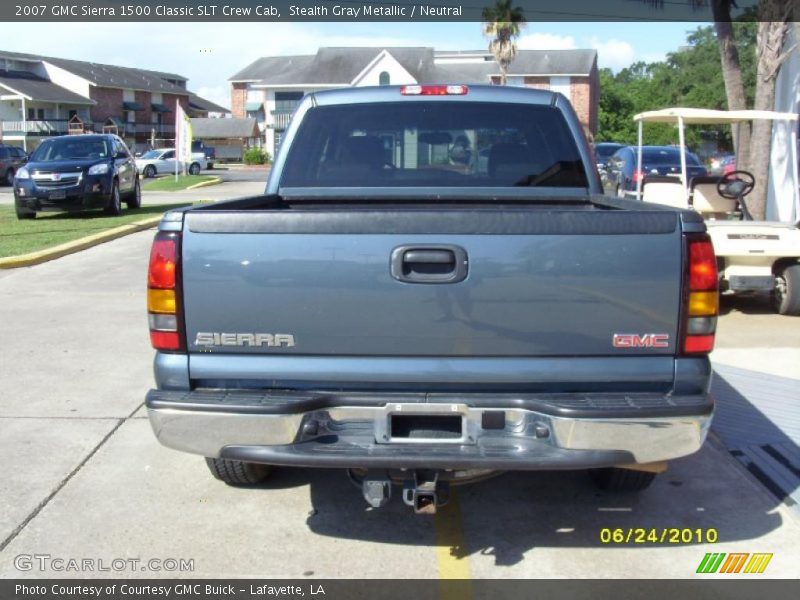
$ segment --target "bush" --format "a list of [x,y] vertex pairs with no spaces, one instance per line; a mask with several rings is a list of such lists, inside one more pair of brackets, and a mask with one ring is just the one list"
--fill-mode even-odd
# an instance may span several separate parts
[[245,151],[243,159],[245,164],[250,165],[257,165],[266,164],[271,161],[271,157],[269,153],[258,147],[253,147]]

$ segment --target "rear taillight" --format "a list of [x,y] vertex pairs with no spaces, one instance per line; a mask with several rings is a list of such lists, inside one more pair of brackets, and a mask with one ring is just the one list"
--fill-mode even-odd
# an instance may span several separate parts
[[420,95],[424,96],[439,95],[466,95],[468,92],[468,87],[465,85],[405,85],[400,88],[401,95]]
[[183,351],[185,347],[181,323],[181,310],[179,292],[180,234],[175,232],[166,232],[162,231],[157,233],[152,246],[148,271],[148,292],[147,302],[151,344],[157,351]]
[[682,349],[684,354],[707,354],[713,350],[719,304],[718,277],[715,253],[708,234],[686,234],[686,247],[685,300],[683,310],[684,318],[682,340]]
[[643,172],[638,170],[634,170],[632,176],[632,180],[635,184],[636,183],[641,179],[643,179]]

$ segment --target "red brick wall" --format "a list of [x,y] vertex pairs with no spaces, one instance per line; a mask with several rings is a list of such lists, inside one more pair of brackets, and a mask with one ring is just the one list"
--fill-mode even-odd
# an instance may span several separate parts
[[235,118],[243,118],[247,117],[245,109],[247,90],[247,83],[233,83],[231,92],[232,108],[232,116]]
[[140,91],[135,91],[135,102],[142,106],[145,109],[141,111],[136,111],[135,115],[136,123],[151,123],[152,106],[152,98],[150,92]]
[[164,93],[162,96],[162,103],[173,112],[168,113],[173,120],[175,118],[176,102],[179,101],[184,110],[188,112],[189,104],[188,96]]
[[592,119],[591,92],[590,77],[572,77],[571,80],[570,100],[582,125],[594,134],[591,123]]
[[[524,82],[526,87],[530,87],[531,88],[549,90],[549,77],[530,76],[525,78]],[[500,76],[494,76],[491,78],[493,84],[498,85],[500,84]]]
[[524,82],[526,87],[538,89],[549,90],[550,86],[549,77],[531,76],[525,78]]
[[583,126],[589,130],[593,136],[597,134],[598,124],[599,92],[599,75],[596,66],[588,77],[572,77],[571,82],[571,102]]
[[109,117],[124,118],[124,112],[122,108],[123,97],[123,93],[122,89],[117,89],[94,86],[90,88],[90,98],[97,103],[90,108],[90,115],[93,122],[101,124],[97,126],[98,130],[102,131],[102,123]]

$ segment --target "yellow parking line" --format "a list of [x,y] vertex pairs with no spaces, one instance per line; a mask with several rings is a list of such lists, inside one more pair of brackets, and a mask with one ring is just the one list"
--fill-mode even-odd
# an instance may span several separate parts
[[447,505],[438,510],[435,519],[436,553],[439,573],[441,594],[442,600],[467,600],[472,598],[471,574],[462,526],[462,517],[458,497],[455,491],[451,490],[450,500]]

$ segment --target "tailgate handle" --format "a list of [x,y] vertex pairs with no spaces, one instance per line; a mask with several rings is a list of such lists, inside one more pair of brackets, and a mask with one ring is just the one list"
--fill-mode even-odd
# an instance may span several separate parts
[[414,283],[455,283],[466,279],[468,263],[466,251],[459,246],[421,245],[412,246],[408,245],[395,248],[391,256],[391,273],[394,278],[400,281]]
[[449,250],[408,250],[403,256],[403,263],[410,263],[445,264],[454,265],[455,261],[455,256],[453,252]]

